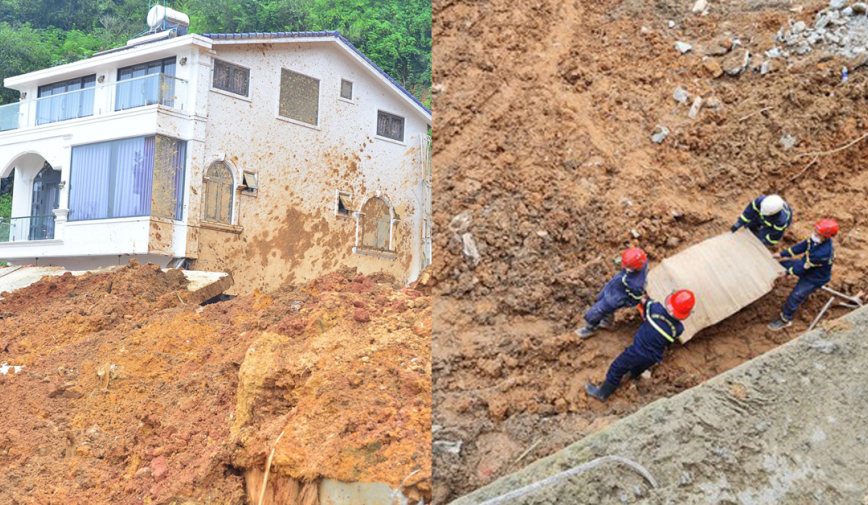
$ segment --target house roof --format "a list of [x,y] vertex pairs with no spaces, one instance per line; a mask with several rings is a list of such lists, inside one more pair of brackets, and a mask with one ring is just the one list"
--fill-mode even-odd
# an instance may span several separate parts
[[326,37],[333,37],[343,44],[349,49],[360,57],[377,72],[423,110],[430,116],[431,112],[426,106],[396,81],[345,38],[337,31],[319,31],[315,32],[263,32],[241,33],[209,33],[200,35],[214,40],[225,40],[230,41],[234,40],[267,39],[319,38]]

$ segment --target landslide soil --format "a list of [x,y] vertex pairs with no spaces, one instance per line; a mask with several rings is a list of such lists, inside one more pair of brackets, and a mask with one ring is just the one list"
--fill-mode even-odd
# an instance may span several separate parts
[[0,374],[0,504],[253,504],[244,476],[261,475],[271,450],[275,449],[270,482],[310,482],[320,478],[386,483],[395,488],[413,471],[419,471],[406,482],[415,500],[430,495],[430,300],[423,287],[398,289],[350,271],[329,274],[303,285],[288,284],[269,294],[259,292],[204,306],[184,305],[177,294],[187,284],[181,272],[133,263],[114,272],[51,277],[8,295],[0,303],[0,362],[25,366],[19,373]]
[[[580,343],[571,332],[615,267],[612,260],[627,246],[643,246],[653,263],[727,229],[752,197],[776,191],[795,207],[795,223],[784,242],[786,247],[807,236],[816,219],[833,216],[841,223],[832,287],[852,294],[868,288],[865,216],[868,211],[868,141],[828,155],[798,157],[802,153],[832,150],[864,135],[868,124],[868,75],[862,67],[841,83],[841,66],[853,64],[815,51],[802,58],[775,61],[768,76],[750,69],[741,75],[713,78],[703,64],[704,48],[720,37],[735,37],[755,55],[751,65],[758,68],[778,29],[790,20],[812,23],[814,13],[827,4],[804,2],[712,2],[708,16],[692,15],[690,1],[559,2],[551,0],[470,2],[434,0],[434,163],[437,168],[434,208],[437,246],[433,356],[434,503],[446,502],[555,451],[658,398],[673,395],[771,349],[802,332],[827,298],[816,293],[802,308],[792,328],[777,334],[766,329],[795,282],[784,279],[770,295],[669,353],[648,379],[626,383],[606,405],[589,401],[581,389],[586,380],[601,380],[611,360],[630,342],[639,321],[634,311],[619,313],[618,327]],[[718,99],[720,108],[703,108],[694,121],[672,95],[678,85],[694,96]],[[463,252],[463,235],[470,234],[477,243],[481,259],[474,265]],[[669,137],[658,146],[650,138],[657,123],[669,128]],[[672,46],[679,40],[693,44],[695,50],[682,56]],[[785,134],[797,138],[796,147],[786,150],[780,140]],[[832,318],[847,309],[834,308]]]

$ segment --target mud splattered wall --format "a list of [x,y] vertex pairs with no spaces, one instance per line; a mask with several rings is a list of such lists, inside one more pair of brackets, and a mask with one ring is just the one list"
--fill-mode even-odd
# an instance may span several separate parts
[[[197,243],[195,269],[229,271],[235,279],[236,292],[251,292],[254,288],[271,289],[286,281],[302,281],[342,266],[357,267],[362,273],[387,272],[403,283],[415,279],[421,263],[421,195],[422,170],[420,138],[427,130],[428,119],[348,56],[335,43],[323,42],[214,45],[212,57],[250,69],[249,99],[210,89],[211,58],[202,55],[196,109],[207,99],[208,122],[203,156],[198,166],[191,169],[188,242]],[[357,212],[368,199],[378,195],[393,205],[400,220],[394,226],[396,260],[353,254],[356,236],[356,219],[336,216],[336,192],[351,193],[352,210]],[[254,173],[259,187],[255,192],[238,190],[234,193],[231,225],[214,225],[205,220],[203,176],[207,165],[221,158],[229,166],[238,186],[244,171]],[[319,101],[316,126],[279,117],[281,76],[284,69],[319,80]],[[403,142],[376,137],[378,110],[405,118]],[[352,100],[341,98],[341,80],[353,81]]]

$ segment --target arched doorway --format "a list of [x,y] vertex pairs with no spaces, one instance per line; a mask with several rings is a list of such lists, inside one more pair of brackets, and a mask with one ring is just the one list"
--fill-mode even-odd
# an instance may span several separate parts
[[33,185],[29,229],[29,240],[45,240],[54,238],[54,215],[53,210],[59,208],[59,202],[61,175],[59,171],[54,170],[46,161],[43,167],[34,179]]

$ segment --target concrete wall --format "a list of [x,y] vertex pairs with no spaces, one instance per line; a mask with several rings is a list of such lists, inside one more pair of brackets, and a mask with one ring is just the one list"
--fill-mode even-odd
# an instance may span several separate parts
[[593,503],[598,504],[642,503],[647,504],[797,504],[866,503],[868,496],[868,372],[868,308],[863,308],[847,317],[823,324],[829,329],[816,330],[672,398],[659,400],[617,423],[519,471],[453,502],[457,505],[478,504],[603,456],[616,455],[631,459],[648,470],[657,482],[656,489],[637,473],[619,465],[605,465],[544,488],[540,492],[507,501],[511,504]]
[[[302,281],[342,266],[356,267],[364,273],[388,272],[404,283],[417,277],[421,262],[421,213],[422,179],[421,137],[427,130],[427,119],[347,56],[334,42],[302,43],[258,43],[238,45],[214,45],[215,57],[250,69],[250,98],[241,98],[200,85],[199,93],[207,96],[209,116],[204,156],[207,162],[197,167],[191,183],[195,194],[204,195],[202,176],[210,160],[225,159],[237,179],[243,170],[258,173],[260,189],[255,196],[238,190],[235,194],[235,223],[240,229],[202,227],[203,208],[195,203],[190,215],[191,243],[198,242],[196,268],[232,272],[238,292],[273,288],[285,281]],[[352,193],[355,211],[369,198],[380,195],[392,203],[401,220],[395,227],[397,260],[354,254],[356,221],[335,216],[337,191]],[[281,68],[316,77],[320,82],[319,123],[315,127],[277,117]],[[376,137],[377,110],[382,110],[405,117],[405,138],[403,143]],[[341,78],[354,81],[352,102],[339,99]],[[202,62],[199,83],[210,83],[211,66]]]

